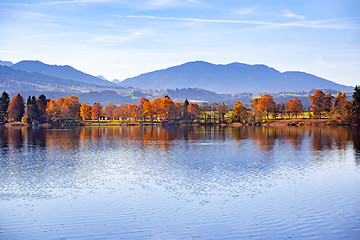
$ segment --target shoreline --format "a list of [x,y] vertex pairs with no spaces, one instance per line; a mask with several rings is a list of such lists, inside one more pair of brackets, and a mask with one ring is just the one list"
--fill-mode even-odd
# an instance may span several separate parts
[[[35,125],[37,127],[49,128],[56,127],[96,127],[137,126],[196,126],[220,126],[225,127],[227,126],[236,127],[253,126],[258,127],[262,126],[271,127],[285,127],[292,126],[296,127],[309,126],[319,127],[332,126],[358,126],[358,124],[343,124],[339,123],[335,120],[329,119],[283,119],[279,120],[272,120],[260,123],[241,123],[237,122],[231,123],[173,123],[160,123],[138,122],[121,122],[121,123],[112,121],[106,122],[108,120],[103,120],[100,122],[87,122],[83,121],[75,122],[70,122],[59,124],[55,124],[47,123]],[[16,122],[11,123],[0,124],[0,126],[5,127],[11,128],[20,127],[30,127],[35,126],[28,123]]]

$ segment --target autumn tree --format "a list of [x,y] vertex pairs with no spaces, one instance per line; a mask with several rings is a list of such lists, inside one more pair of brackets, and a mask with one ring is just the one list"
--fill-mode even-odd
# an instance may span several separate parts
[[348,100],[346,94],[347,93],[338,92],[337,97],[336,95],[335,102],[333,108],[333,117],[336,119],[340,119],[345,109],[345,105],[347,104]]
[[338,93],[335,99],[332,112],[332,117],[338,121],[339,122],[344,124],[348,124],[352,122],[353,113],[352,104],[347,98],[346,93],[338,92]]
[[165,96],[165,97],[161,99],[160,108],[161,106],[161,116],[165,119],[172,119],[176,114],[176,108],[174,102],[167,96]]
[[140,97],[136,106],[136,117],[137,119],[141,119],[144,120],[144,114],[143,107],[146,102],[149,102],[149,100],[143,97],[141,97],[141,99]]
[[144,97],[140,97],[138,101],[137,106],[138,107],[142,109],[145,102],[150,101]]
[[317,89],[314,94],[314,95],[309,94],[308,96],[311,102],[311,103],[310,107],[313,113],[315,118],[321,118],[324,112],[325,113],[329,115],[329,114],[332,108],[333,96],[329,93],[325,95],[324,92],[318,89]]
[[204,123],[206,124],[208,122],[208,118],[212,119],[211,118],[211,105],[210,107],[209,103],[205,102],[202,102],[200,106],[200,110],[201,112],[204,117]]
[[111,103],[107,105],[106,105],[104,109],[104,113],[107,118],[113,120],[114,120],[116,116],[115,115],[115,111],[117,107],[115,104]]
[[83,120],[90,120],[92,116],[92,106],[87,104],[85,102],[81,105],[80,110],[80,115]]
[[56,100],[52,100],[50,99],[47,105],[46,110],[46,116],[49,122],[58,122],[62,120],[63,118],[61,112],[61,107],[64,101],[64,98],[60,97],[60,98]]
[[155,113],[155,107],[152,101],[146,101],[143,106],[143,113],[145,117],[150,117],[151,122],[153,122],[153,118]]
[[114,113],[116,118],[121,119],[123,121],[129,118],[130,116],[128,105],[123,103],[124,104],[122,104],[115,109]]
[[325,95],[324,104],[325,109],[324,110],[328,117],[331,117],[331,114],[334,103],[334,98],[330,92]]
[[61,114],[63,119],[69,119],[74,121],[80,118],[80,106],[79,99],[76,95],[72,95],[71,97],[65,98],[61,106]]
[[161,112],[161,98],[157,98],[151,101],[154,109],[154,114],[157,119],[160,116]]
[[276,104],[276,114],[277,116],[280,115],[280,118],[283,118],[284,114],[285,116],[286,110],[286,104],[284,102],[280,101]]
[[255,122],[261,121],[263,113],[259,111],[258,104],[260,98],[253,98],[255,99],[251,100],[249,105],[251,110],[251,113],[249,117],[250,121]]
[[9,104],[7,112],[9,121],[21,121],[22,118],[24,114],[25,104],[23,96],[19,94],[18,94],[11,98],[11,99],[9,102]]
[[291,115],[298,117],[298,114],[303,112],[303,106],[301,100],[299,98],[295,97],[295,98],[290,100],[286,103],[285,110],[289,117],[289,119]]
[[228,108],[224,102],[221,103],[216,106],[216,110],[218,113],[220,117],[220,121],[219,122],[223,123],[225,120],[225,114],[227,113],[228,109]]
[[269,116],[270,114],[275,112],[276,106],[275,101],[274,103],[273,96],[271,95],[265,94],[263,95],[262,95],[258,101],[257,106],[256,106],[258,111],[266,116],[267,119],[269,119]]
[[235,105],[234,103],[234,108],[232,118],[232,122],[238,122],[245,123],[247,121],[247,117],[248,117],[247,111],[245,107],[240,101],[236,101]]
[[137,105],[136,105],[129,103],[128,102],[128,106],[130,118],[131,118],[135,121],[137,121],[138,118]]
[[188,115],[191,121],[192,123],[194,119],[199,118],[200,112],[200,106],[196,103],[189,103],[188,108]]
[[91,118],[97,120],[95,119],[99,120],[103,113],[103,109],[101,105],[99,103],[95,103],[93,107],[91,112],[92,112]]
[[0,122],[4,122],[7,118],[7,110],[9,105],[10,99],[8,93],[4,91],[2,94],[2,96],[0,98]]

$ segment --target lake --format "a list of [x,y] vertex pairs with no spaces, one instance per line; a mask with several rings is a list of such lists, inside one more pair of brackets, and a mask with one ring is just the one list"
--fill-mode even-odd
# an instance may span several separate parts
[[272,128],[262,127],[171,127],[149,126],[123,126],[119,127],[90,127],[62,129],[28,128],[0,128],[0,239],[309,239],[360,239],[360,128],[342,127],[325,127],[321,128],[301,127]]

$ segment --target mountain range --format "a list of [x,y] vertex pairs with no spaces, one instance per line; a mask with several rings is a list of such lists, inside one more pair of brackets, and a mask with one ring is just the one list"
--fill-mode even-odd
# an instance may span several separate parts
[[185,88],[201,88],[219,93],[259,92],[265,92],[300,91],[314,89],[330,89],[342,91],[351,91],[353,87],[344,86],[333,82],[307,73],[294,71],[281,73],[273,68],[263,65],[251,65],[240,63],[233,63],[225,65],[217,65],[201,61],[196,61],[183,64],[165,69],[143,74],[136,77],[126,79],[119,84],[122,86],[127,86],[136,87],[144,89],[162,88],[166,89]]
[[[151,99],[168,95],[178,102],[187,99],[194,101],[206,101],[210,102],[217,101],[224,101],[230,103],[241,99],[248,101],[262,93],[290,92],[309,91],[313,89],[325,89],[337,91],[352,91],[353,87],[341,85],[319,77],[303,72],[286,72],[282,73],[265,65],[251,65],[240,63],[233,63],[225,65],[217,65],[201,61],[191,62],[161,70],[143,74],[133,78],[129,78],[123,81],[115,80],[111,82],[100,76],[96,77],[82,72],[70,66],[49,65],[38,61],[22,61],[15,64],[8,61],[0,61],[0,91],[6,91],[13,95],[21,92],[24,96],[45,94],[51,98],[65,97],[74,94],[78,95],[80,100],[92,104],[97,101],[105,105],[112,101],[116,104],[127,102],[135,103],[142,96]],[[277,95],[279,99],[286,100],[292,95]],[[307,99],[305,92],[303,98]]]
[[38,73],[62,79],[71,80],[84,83],[91,84],[109,86],[114,86],[115,84],[111,82],[98,77],[93,76],[82,72],[72,67],[67,65],[63,66],[55,65],[50,65],[43,63],[39,61],[22,61],[17,63],[10,66],[12,69],[20,70],[31,73]]

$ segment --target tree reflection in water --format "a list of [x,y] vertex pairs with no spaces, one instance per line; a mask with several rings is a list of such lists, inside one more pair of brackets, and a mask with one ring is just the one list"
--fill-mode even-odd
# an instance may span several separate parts
[[281,127],[277,128],[265,127],[241,127],[237,128],[233,127],[207,126],[194,127],[190,126],[180,127],[138,126],[123,126],[119,127],[92,127],[61,129],[29,128],[0,128],[0,143],[2,155],[11,150],[20,150],[27,146],[27,148],[46,148],[50,151],[55,148],[74,150],[85,146],[90,143],[86,139],[91,139],[92,148],[104,148],[104,142],[125,141],[129,144],[136,144],[143,148],[159,148],[165,151],[169,150],[173,141],[181,140],[192,141],[223,141],[227,139],[232,139],[240,141],[248,139],[252,140],[256,142],[259,150],[263,152],[271,152],[277,141],[286,141],[297,150],[301,147],[305,138],[311,138],[311,146],[314,151],[321,151],[335,148],[340,149],[344,149],[350,146],[354,148],[356,156],[357,162],[360,162],[360,131],[358,127],[349,127],[345,126],[333,127]]

